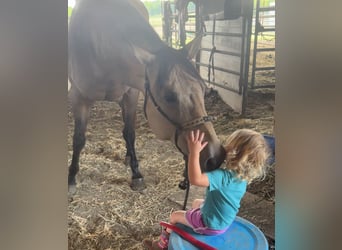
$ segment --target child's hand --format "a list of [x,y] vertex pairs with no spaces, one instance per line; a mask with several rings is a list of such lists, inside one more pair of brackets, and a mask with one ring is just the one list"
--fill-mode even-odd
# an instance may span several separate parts
[[199,130],[194,131],[196,132],[192,131],[191,130],[187,137],[187,139],[188,149],[190,153],[200,153],[203,149],[208,143],[209,142],[203,141],[203,139],[205,134],[204,133],[199,131]]

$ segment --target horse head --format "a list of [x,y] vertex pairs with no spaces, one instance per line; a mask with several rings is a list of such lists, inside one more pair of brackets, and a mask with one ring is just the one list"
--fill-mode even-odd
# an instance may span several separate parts
[[[201,37],[197,37],[183,49],[177,50],[166,46],[153,53],[152,53],[135,48],[135,54],[138,60],[146,65],[145,76],[145,102],[144,107],[146,116],[152,130],[159,139],[168,140],[172,141],[184,156],[188,156],[188,150],[186,140],[187,133],[191,130],[198,129],[205,133],[205,139],[208,143],[201,153],[200,158],[200,163],[202,171],[209,171],[217,168],[221,165],[225,158],[225,151],[218,139],[212,124],[213,118],[207,115],[204,102],[204,97],[206,86],[203,80],[189,59],[195,55],[197,51],[195,47],[199,47],[200,43]],[[185,56],[184,52],[188,52]]]

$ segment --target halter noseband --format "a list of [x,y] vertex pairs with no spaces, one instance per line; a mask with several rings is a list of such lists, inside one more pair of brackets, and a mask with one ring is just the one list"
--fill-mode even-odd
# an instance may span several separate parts
[[144,114],[146,119],[148,120],[147,114],[146,111],[147,101],[150,96],[151,100],[158,112],[176,128],[175,137],[175,144],[178,150],[184,155],[184,154],[178,145],[178,136],[180,131],[187,130],[199,125],[203,124],[207,122],[211,122],[216,120],[216,118],[212,116],[203,116],[184,123],[185,124],[180,124],[169,117],[162,109],[157,103],[153,95],[152,94],[150,87],[150,83],[147,74],[146,69],[145,72],[145,88],[144,109]]

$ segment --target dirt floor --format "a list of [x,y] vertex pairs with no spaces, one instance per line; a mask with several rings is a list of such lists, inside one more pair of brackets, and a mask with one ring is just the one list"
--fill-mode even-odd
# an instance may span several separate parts
[[[178,184],[182,177],[184,165],[182,157],[175,147],[170,142],[160,141],[151,132],[143,115],[141,98],[139,103],[136,130],[136,149],[141,171],[144,176],[147,187],[143,192],[132,191],[129,186],[131,175],[130,168],[124,165],[125,151],[125,143],[122,137],[122,119],[119,104],[107,102],[98,102],[92,109],[87,134],[87,142],[80,159],[80,171],[77,177],[77,193],[69,197],[68,218],[69,250],[92,249],[142,249],[141,241],[145,238],[156,237],[160,232],[159,221],[168,219],[171,212],[181,208],[167,198],[179,190]],[[274,90],[249,91],[248,102],[245,116],[241,116],[233,111],[213,92],[206,97],[206,107],[209,114],[219,118],[213,123],[220,140],[224,141],[230,133],[239,128],[252,128],[264,134],[273,135],[274,115]],[[263,199],[274,202],[274,184],[275,170],[273,166],[264,182],[252,184],[247,190]],[[69,111],[68,118],[68,136],[69,164],[71,159],[72,149],[73,118]]]

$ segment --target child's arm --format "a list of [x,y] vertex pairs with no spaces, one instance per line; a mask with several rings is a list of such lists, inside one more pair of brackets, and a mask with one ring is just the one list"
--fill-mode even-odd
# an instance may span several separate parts
[[209,182],[208,178],[206,174],[201,172],[200,164],[199,160],[200,156],[200,153],[205,146],[206,146],[208,142],[203,142],[204,134],[204,133],[199,131],[199,130],[194,131],[196,132],[192,131],[190,132],[187,138],[188,147],[189,151],[188,162],[188,175],[190,183],[190,184],[203,187],[207,187],[209,186]]

